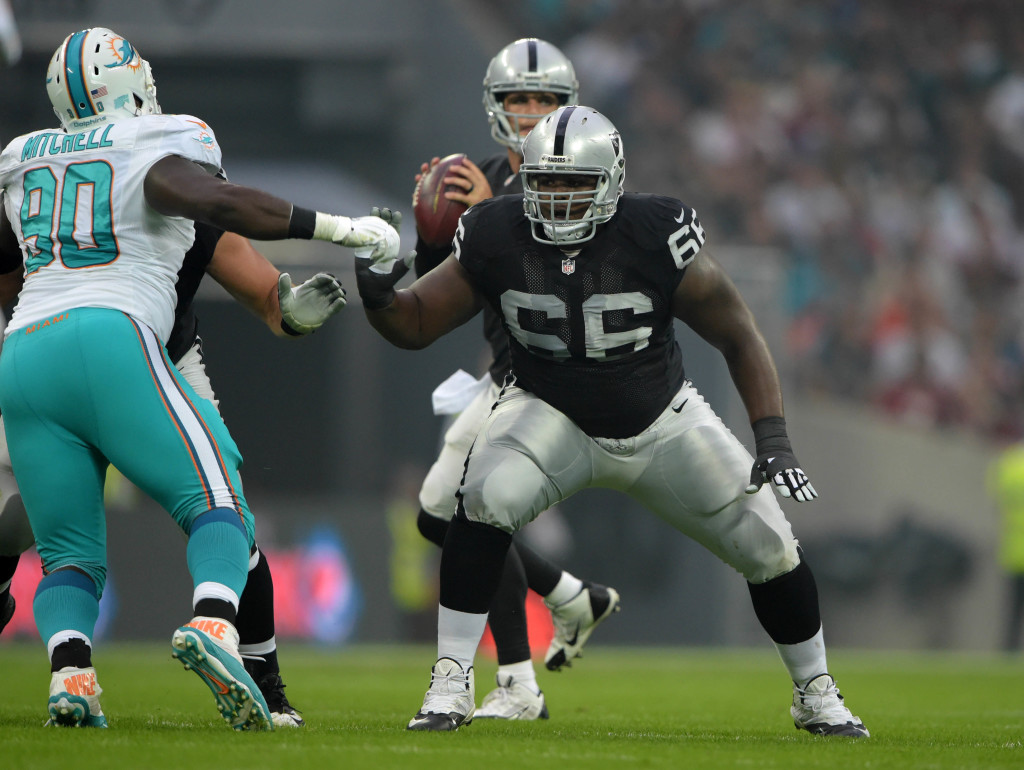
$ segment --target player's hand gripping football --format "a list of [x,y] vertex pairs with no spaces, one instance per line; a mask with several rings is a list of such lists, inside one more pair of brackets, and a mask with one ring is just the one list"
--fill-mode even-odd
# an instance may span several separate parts
[[800,467],[791,447],[786,430],[784,417],[767,417],[753,423],[757,455],[752,468],[749,483],[746,489],[747,494],[756,493],[765,482],[771,482],[783,497],[792,498],[800,502],[805,502],[815,499],[818,495],[805,473]]
[[[399,257],[397,247],[393,253],[381,254],[372,247],[363,247],[354,249],[357,287],[365,309],[376,310],[386,307],[393,301],[395,294],[394,287],[408,271],[415,260],[416,252],[411,251],[403,257]],[[398,235],[402,218],[401,212],[386,208],[372,207],[371,216],[364,219],[376,219],[387,224]]]
[[346,293],[340,282],[332,274],[321,272],[297,286],[293,286],[290,276],[286,271],[279,275],[278,284],[278,292],[282,321],[282,327],[286,333],[296,336],[306,335],[316,330],[330,317],[341,310],[346,304]]

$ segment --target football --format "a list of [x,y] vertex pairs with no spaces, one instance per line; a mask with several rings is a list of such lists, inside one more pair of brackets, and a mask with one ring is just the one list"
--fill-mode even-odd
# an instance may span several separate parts
[[462,202],[450,200],[444,197],[444,193],[450,191],[463,192],[464,188],[450,184],[445,184],[443,180],[453,166],[461,165],[467,155],[460,153],[445,156],[427,173],[421,177],[414,191],[413,200],[413,208],[418,232],[423,241],[433,246],[449,245],[455,233],[459,217],[468,207]]

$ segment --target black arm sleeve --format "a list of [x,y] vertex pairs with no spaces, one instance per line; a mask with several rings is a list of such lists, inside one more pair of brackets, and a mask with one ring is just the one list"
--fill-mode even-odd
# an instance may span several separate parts
[[434,246],[426,243],[418,237],[416,247],[416,255],[414,265],[416,276],[420,277],[436,267],[448,257],[452,250],[450,244],[445,246]]

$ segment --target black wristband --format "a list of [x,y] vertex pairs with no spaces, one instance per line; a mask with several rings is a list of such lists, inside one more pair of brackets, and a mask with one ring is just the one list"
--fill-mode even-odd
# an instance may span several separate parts
[[315,231],[316,219],[316,211],[300,207],[293,205],[289,224],[288,237],[291,238],[308,240],[312,239]]
[[767,453],[784,451],[792,454],[792,447],[787,432],[785,418],[772,416],[759,419],[752,424],[753,433],[755,440],[756,454],[760,456]]
[[281,328],[287,335],[296,337],[301,336],[305,336],[303,333],[296,330],[292,327],[282,318],[280,326]]

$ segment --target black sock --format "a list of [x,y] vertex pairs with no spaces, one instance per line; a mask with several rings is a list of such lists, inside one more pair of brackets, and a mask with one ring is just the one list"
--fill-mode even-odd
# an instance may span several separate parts
[[527,578],[519,557],[514,546],[507,551],[502,575],[496,592],[490,604],[489,623],[495,643],[499,665],[517,663],[530,659],[530,648],[525,607],[527,589]]
[[[240,598],[236,622],[236,627],[239,634],[241,645],[262,645],[275,637],[274,605],[274,589],[272,575],[266,556],[260,551],[257,563],[248,573],[246,586]],[[277,671],[275,654],[275,671]]]
[[[530,658],[530,651],[525,606],[527,588],[527,575],[514,540],[513,547],[508,549],[498,588],[490,605],[489,622],[495,642],[499,664],[516,663]],[[425,538],[443,547],[451,522],[431,515],[421,508],[417,520],[418,529]],[[531,551],[538,560],[545,561]],[[560,570],[555,581],[560,577]]]
[[91,648],[83,639],[75,638],[59,644],[54,649],[51,659],[51,672],[56,672],[66,667],[85,668],[91,667]]
[[513,547],[521,560],[530,589],[541,596],[546,596],[554,590],[562,575],[562,569],[523,543],[517,538],[513,543]]
[[468,520],[460,500],[457,513],[449,526],[442,555],[440,570],[440,603],[446,608],[467,613],[486,614],[502,577],[506,555],[513,536],[496,527]]
[[194,610],[194,615],[199,616],[212,617],[222,619],[234,624],[236,617],[236,611],[233,605],[229,602],[225,600],[209,598],[205,598],[196,603]]
[[253,656],[243,655],[243,662],[247,671],[258,684],[262,678],[269,674],[279,674],[280,672],[277,651],[276,649],[269,653]]
[[813,574],[801,555],[801,563],[791,571],[761,584],[748,584],[756,616],[772,640],[778,644],[794,644],[808,640],[816,634],[821,626],[817,589]]

